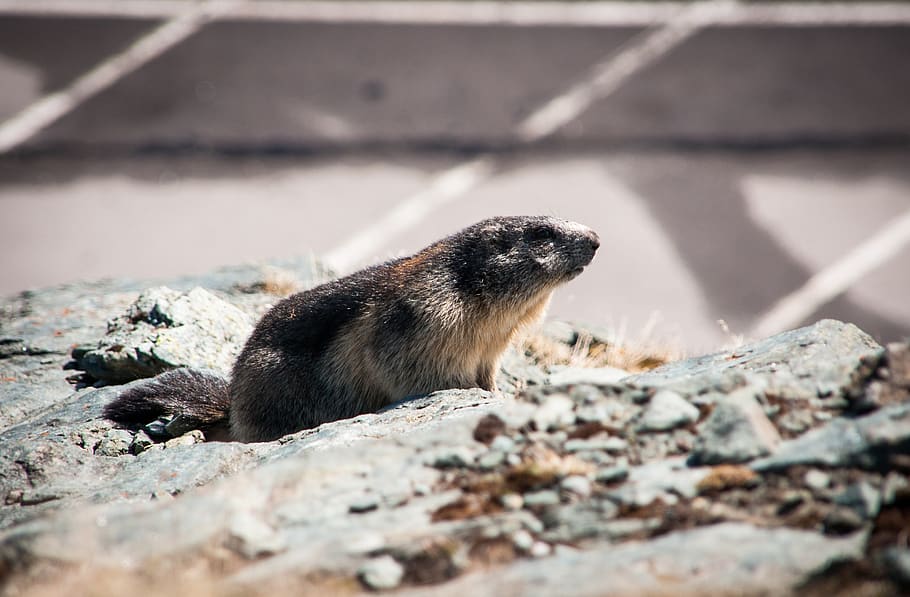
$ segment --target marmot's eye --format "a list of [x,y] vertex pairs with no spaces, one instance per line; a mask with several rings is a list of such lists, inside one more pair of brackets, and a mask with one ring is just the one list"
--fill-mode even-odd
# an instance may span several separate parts
[[529,230],[528,236],[531,241],[544,241],[556,239],[556,232],[552,227],[546,226],[538,226]]

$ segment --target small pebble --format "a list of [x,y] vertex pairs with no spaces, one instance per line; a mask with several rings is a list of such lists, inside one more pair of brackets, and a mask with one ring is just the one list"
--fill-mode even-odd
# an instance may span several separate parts
[[543,490],[541,491],[525,493],[523,497],[525,506],[533,507],[536,506],[547,506],[559,504],[560,500],[559,494],[555,491],[551,490]]
[[617,464],[617,465],[604,468],[598,470],[595,475],[595,481],[606,484],[624,480],[629,476],[629,468],[627,464]]
[[354,513],[363,513],[378,509],[379,501],[376,496],[367,495],[369,496],[364,496],[348,505],[349,512]]
[[130,452],[137,455],[149,449],[154,443],[152,439],[142,430],[140,429],[133,438],[130,444],[129,449]]
[[582,498],[590,496],[592,490],[591,483],[586,477],[578,475],[573,475],[567,477],[560,482],[560,487],[563,492],[575,495]]
[[164,444],[165,448],[172,448],[180,446],[189,446],[206,442],[203,433],[199,430],[193,430],[185,434],[167,441]]
[[809,488],[815,490],[821,490],[825,489],[830,485],[831,479],[829,474],[817,469],[812,469],[807,471],[804,477],[804,481]]
[[497,450],[491,450],[477,458],[477,465],[479,469],[488,471],[497,468],[505,462],[507,454]]
[[366,587],[375,590],[387,590],[396,588],[401,582],[404,575],[404,568],[392,557],[388,555],[384,555],[370,560],[361,566],[357,572],[357,576]]
[[512,535],[512,541],[515,548],[522,552],[529,552],[535,543],[534,537],[526,530],[519,530]]
[[516,444],[513,439],[505,435],[498,435],[490,445],[490,450],[494,450],[506,453],[512,452],[515,448]]
[[538,407],[533,417],[536,429],[540,431],[551,431],[571,425],[575,421],[574,408],[575,404],[572,399],[563,394],[555,394],[547,397],[544,401],[542,405]]
[[552,547],[548,543],[541,541],[536,541],[529,550],[529,554],[533,557],[538,558],[548,556],[552,551]]
[[473,464],[474,456],[472,452],[466,448],[455,448],[450,451],[438,455],[433,461],[432,466],[435,468],[460,468],[467,467]]
[[513,511],[520,510],[524,504],[524,499],[520,494],[514,493],[507,493],[499,496],[499,502],[506,510]]

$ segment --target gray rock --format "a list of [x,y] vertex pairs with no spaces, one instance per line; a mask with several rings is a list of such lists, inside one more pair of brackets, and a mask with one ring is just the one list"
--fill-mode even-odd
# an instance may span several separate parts
[[751,466],[756,470],[777,470],[799,465],[838,467],[858,466],[872,468],[882,465],[887,466],[887,457],[890,452],[902,450],[901,446],[910,441],[910,402],[887,407],[868,415],[856,419],[836,418],[820,428],[809,431],[797,438],[781,443],[773,455],[752,462]]
[[529,552],[536,541],[533,536],[526,530],[522,529],[512,535],[512,542],[516,549],[522,552]]
[[523,499],[525,507],[533,507],[550,506],[558,504],[560,502],[560,498],[558,492],[551,490],[540,490],[542,491],[530,492],[523,495]]
[[546,397],[544,401],[537,409],[533,417],[533,420],[537,429],[543,431],[551,431],[571,425],[575,421],[574,408],[575,404],[568,396],[561,394],[554,394]]
[[228,543],[230,547],[245,557],[251,559],[278,553],[286,549],[287,545],[285,539],[270,526],[264,522],[258,517],[249,512],[240,512],[230,520],[228,529],[229,537]]
[[[52,572],[55,566],[120,573],[125,553],[135,569],[153,570],[155,563],[167,560],[175,592],[187,567],[228,548],[242,555],[228,580],[218,579],[214,592],[256,592],[276,578],[364,579],[366,558],[392,558],[397,572],[364,587],[421,592],[420,582],[435,583],[425,590],[445,594],[478,574],[487,593],[506,594],[517,591],[603,593],[603,578],[626,593],[659,592],[661,579],[673,578],[673,590],[694,593],[740,588],[747,593],[784,593],[833,559],[862,557],[862,533],[843,542],[817,533],[723,525],[673,533],[673,517],[660,517],[659,506],[712,507],[709,496],[693,497],[710,469],[687,467],[683,458],[665,458],[665,444],[692,441],[684,432],[612,438],[598,449],[567,453],[568,437],[592,430],[577,423],[598,422],[629,431],[631,422],[660,384],[591,385],[590,378],[567,389],[533,385],[538,404],[478,390],[443,391],[391,405],[382,411],[328,424],[267,443],[201,442],[198,432],[156,445],[142,432],[133,437],[100,418],[101,410],[123,387],[71,392],[61,369],[70,346],[84,346],[105,334],[105,321],[125,311],[139,287],[107,285],[90,301],[65,287],[0,304],[2,314],[32,310],[32,315],[0,315],[0,375],[15,376],[30,393],[4,394],[0,414],[0,566],[15,593],[17,580]],[[794,369],[785,361],[752,371],[767,355],[752,354],[750,363],[719,359],[701,387],[683,374],[665,386],[696,404],[718,404],[727,393],[743,386],[819,388],[806,348],[835,363],[841,374],[821,380],[847,379],[851,361],[860,387],[865,364],[847,326],[828,325],[817,346],[769,347],[804,363],[807,378],[791,379]],[[903,412],[887,406],[870,419],[846,420],[862,437],[863,458],[879,464],[908,446]],[[810,427],[823,411],[837,430],[847,389],[839,387],[827,396],[804,401]],[[231,291],[237,278],[217,291],[253,316],[276,299],[248,289]],[[471,559],[491,547],[493,556],[502,545],[539,560],[520,560],[489,570]],[[487,449],[472,438],[479,418],[492,412],[506,424]],[[835,506],[861,528],[869,524],[856,511],[872,512],[866,490]],[[543,427],[553,431],[530,431],[529,423],[555,394],[569,400]],[[535,373],[514,350],[499,376],[522,386],[519,376]],[[496,453],[507,455],[493,472],[482,472],[477,458]],[[161,331],[173,328],[155,314],[134,323]],[[650,504],[654,516],[618,518],[619,513]],[[426,466],[445,454],[458,454],[450,469]],[[597,455],[614,468],[598,471],[582,455]],[[545,490],[521,496],[528,475],[534,488],[542,478]],[[126,440],[135,456],[104,457],[101,453],[121,454]],[[530,442],[549,447],[528,460]],[[83,315],[55,317],[67,305]],[[625,452],[618,465],[606,450]],[[79,348],[72,357],[84,360],[90,350]],[[411,588],[401,589],[406,569]],[[803,503],[814,498],[801,488]],[[874,488],[876,472],[865,474]]]
[[583,498],[590,496],[592,489],[591,482],[585,477],[577,475],[572,475],[563,479],[560,483],[560,490],[566,494]]
[[133,441],[133,436],[129,431],[118,429],[110,429],[104,436],[101,441],[95,449],[95,454],[101,456],[112,456],[114,457],[130,453],[130,447]]
[[823,471],[816,469],[810,469],[804,476],[804,482],[811,490],[818,491],[826,490],[831,485],[831,476]]
[[669,390],[660,390],[652,397],[645,410],[638,425],[639,431],[664,431],[695,422],[699,416],[699,410],[677,393]]
[[837,507],[830,511],[825,517],[823,524],[826,533],[834,535],[842,535],[852,533],[864,527],[868,522],[855,510],[848,507]]
[[700,427],[691,457],[692,463],[698,465],[710,465],[728,463],[742,463],[770,454],[779,443],[780,437],[772,423],[768,419],[756,399],[755,391],[748,387],[736,391],[720,399],[711,413]]
[[110,322],[108,332],[95,349],[84,353],[78,365],[95,378],[114,383],[119,383],[156,375],[166,370],[181,367],[209,369],[228,374],[252,328],[251,318],[236,307],[199,288],[183,293],[164,287],[147,290],[132,304],[126,313]]
[[886,505],[894,504],[898,499],[899,496],[910,495],[910,481],[904,476],[896,472],[890,472],[885,478],[882,484],[882,503]]
[[401,592],[407,596],[455,596],[490,597],[507,594],[520,594],[530,597],[564,594],[569,586],[573,595],[604,595],[604,579],[609,579],[609,593],[617,595],[664,594],[667,590],[667,579],[672,579],[672,593],[701,594],[727,594],[733,587],[736,594],[788,594],[832,562],[862,557],[863,537],[830,538],[811,532],[783,528],[771,529],[757,528],[741,523],[725,523],[662,536],[646,542],[631,542],[618,545],[599,545],[589,550],[559,551],[545,560],[519,561],[510,566],[467,575],[445,584]]
[[178,437],[166,441],[164,445],[166,449],[172,449],[181,446],[192,446],[203,443],[205,440],[204,436],[200,430],[192,430]]
[[857,397],[862,394],[865,380],[872,374],[882,357],[884,349],[856,326],[833,320],[822,320],[810,326],[786,332],[730,350],[668,364],[649,372],[627,378],[624,382],[642,386],[666,387],[688,396],[709,390],[725,393],[746,385],[763,388],[767,394],[786,399],[810,399],[818,397]]
[[878,515],[881,504],[881,493],[867,482],[859,482],[849,486],[842,492],[835,496],[834,503],[851,509],[864,519],[868,520],[874,518]]
[[543,513],[542,518],[546,530],[541,536],[545,541],[560,543],[572,543],[583,540],[610,536],[607,525],[619,512],[619,507],[607,500],[599,500],[579,503],[557,508],[550,508]]
[[392,556],[384,555],[370,560],[361,566],[358,571],[357,575],[366,587],[375,590],[387,590],[395,588],[401,583],[404,575],[404,568]]
[[498,499],[500,503],[506,510],[513,511],[520,510],[524,505],[524,499],[522,495],[515,493],[507,493],[500,496]]
[[457,448],[439,453],[432,461],[432,466],[439,468],[463,468],[473,465],[475,456],[473,451],[466,447],[457,447]]
[[628,442],[622,438],[616,437],[607,437],[603,438],[577,439],[567,440],[562,447],[568,452],[599,451],[603,451],[611,453],[621,453],[628,449]]
[[622,369],[611,367],[585,368],[586,367],[562,367],[552,369],[547,381],[550,385],[557,386],[562,386],[586,384],[597,386],[614,384],[629,376],[629,372]]
[[910,549],[897,547],[892,547],[885,550],[883,560],[890,577],[901,587],[905,589],[910,589]]
[[365,495],[350,503],[348,507],[349,512],[358,514],[368,512],[375,510],[379,507],[379,497],[374,495]]
[[625,480],[629,474],[629,467],[627,463],[622,463],[612,466],[604,467],[597,470],[595,474],[595,481],[606,484],[612,483]]
[[144,431],[139,430],[133,438],[129,448],[130,453],[138,455],[151,447],[154,443]]

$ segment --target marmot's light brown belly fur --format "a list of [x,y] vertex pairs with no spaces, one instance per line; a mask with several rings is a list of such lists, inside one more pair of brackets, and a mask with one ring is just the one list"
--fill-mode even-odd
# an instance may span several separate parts
[[241,441],[264,441],[326,422],[370,412],[406,397],[449,388],[493,388],[500,357],[518,329],[542,317],[554,288],[578,275],[591,260],[600,244],[596,233],[583,225],[549,217],[493,217],[433,244],[414,255],[374,266],[282,300],[262,317],[234,365],[230,381],[208,373],[185,369],[171,371],[126,392],[105,408],[105,417],[124,423],[144,423],[164,414],[181,414],[205,429],[229,421],[231,438]]

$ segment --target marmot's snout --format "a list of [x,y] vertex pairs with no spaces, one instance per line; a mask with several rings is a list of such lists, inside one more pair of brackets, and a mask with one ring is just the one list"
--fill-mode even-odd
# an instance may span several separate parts
[[570,255],[572,263],[570,274],[573,278],[582,272],[586,266],[590,264],[600,246],[600,242],[598,234],[593,230],[585,226],[573,223],[572,240]]

